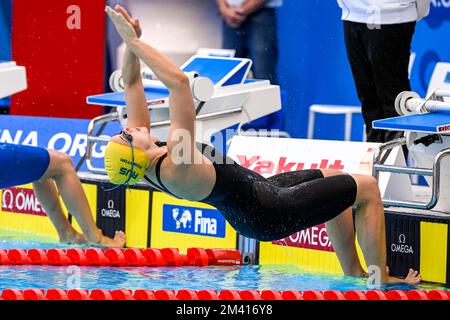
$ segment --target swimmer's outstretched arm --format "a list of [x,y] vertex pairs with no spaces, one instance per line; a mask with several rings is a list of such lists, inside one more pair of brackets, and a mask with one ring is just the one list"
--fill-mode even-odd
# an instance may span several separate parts
[[[124,9],[116,5],[116,11],[109,7],[106,8],[106,11],[115,25],[117,30],[132,52],[146,63],[164,85],[169,89],[170,113],[171,126],[169,131],[168,148],[169,154],[177,144],[183,140],[183,147],[189,143],[191,155],[195,155],[195,137],[194,133],[195,109],[192,95],[188,78],[179,68],[160,52],[154,48],[140,40],[129,20],[129,16],[123,13]],[[189,141],[184,141],[187,133]]]
[[[127,127],[145,127],[150,130],[150,112],[149,112],[141,76],[139,58],[127,47],[124,56],[122,70],[122,76],[125,87],[125,98],[127,106]],[[123,7],[118,6],[117,11],[122,14],[133,27],[138,38],[141,36],[142,32],[139,20],[131,18]]]

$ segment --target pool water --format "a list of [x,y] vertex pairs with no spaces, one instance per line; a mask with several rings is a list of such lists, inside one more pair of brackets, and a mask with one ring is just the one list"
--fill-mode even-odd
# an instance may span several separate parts
[[[277,290],[281,291],[292,290],[304,291],[309,290],[368,290],[365,279],[326,274],[317,274],[306,272],[297,266],[289,265],[245,265],[243,266],[209,267],[128,267],[121,268],[113,267],[86,267],[28,266],[0,266],[0,291],[6,289],[19,289],[23,290],[31,288],[49,289],[53,288],[68,289],[105,289],[109,290],[118,289],[144,289],[155,290],[170,289],[174,290],[185,289],[197,290],[210,289],[221,291],[225,289],[236,290]],[[0,230],[0,248],[4,249],[19,248],[55,248],[74,247],[68,245],[60,244],[54,239],[42,237],[31,234],[4,230]],[[420,289],[426,290],[437,289],[445,289],[443,286],[423,283],[418,286],[400,285],[393,285],[387,286],[381,289],[399,289],[403,290]]]

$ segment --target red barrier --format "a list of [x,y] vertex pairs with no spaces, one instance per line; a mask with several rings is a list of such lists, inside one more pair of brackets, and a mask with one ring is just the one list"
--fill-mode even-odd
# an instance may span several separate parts
[[263,290],[261,293],[261,298],[264,300],[283,300],[283,299],[282,295],[280,291],[267,290]]
[[183,262],[182,258],[181,258],[179,253],[179,249],[175,248],[166,248],[160,250],[164,261],[166,265],[170,266],[174,266],[179,267],[177,266],[182,266]]
[[21,249],[12,249],[8,251],[8,255],[9,263],[12,265],[26,265],[31,263],[31,259],[28,256],[25,250]]
[[0,265],[8,265],[10,264],[7,252],[6,250],[0,249]]
[[437,290],[430,290],[427,294],[428,298],[431,300],[450,300],[449,293],[450,295],[449,291]]
[[24,290],[23,293],[24,300],[45,300],[45,298],[44,291],[40,289],[26,289],[28,290]]
[[22,249],[0,250],[0,265],[5,265],[9,264],[22,265],[30,264],[37,265],[53,265],[57,266],[76,265],[83,266],[87,265],[92,266],[174,266],[178,267],[182,266],[233,265],[238,265],[242,263],[240,252],[236,250],[189,248],[186,255],[179,253],[179,249],[175,248],[156,249],[154,248],[143,249],[131,248],[125,249],[112,248],[105,250],[98,248],[90,248],[86,249],[78,248],[63,249],[59,248],[55,248],[46,250],[42,249],[31,249],[27,252]]
[[179,290],[176,295],[176,298],[179,300],[199,300],[199,298],[197,292],[192,290]]
[[154,292],[156,300],[178,300],[174,291],[172,290],[158,290]]
[[206,252],[208,256],[209,260],[209,265],[219,265],[223,266],[228,265],[241,265],[242,263],[242,257],[240,251],[236,250],[226,249],[206,249]]
[[73,265],[83,266],[88,265],[88,260],[86,256],[86,251],[80,248],[70,248],[72,249],[68,249],[66,254],[69,259]]
[[129,248],[124,251],[124,254],[127,266],[146,266],[148,265],[147,260],[143,254],[141,249],[131,248]]
[[102,249],[96,248],[90,248],[86,250],[86,254],[87,264],[91,266],[106,266],[110,264],[108,259],[105,255],[104,251]]
[[335,290],[328,290],[323,293],[323,296],[325,300],[346,300],[346,298],[343,292]]
[[288,290],[281,293],[284,300],[304,300],[303,296],[301,292],[297,291]]
[[237,291],[233,290],[222,290],[219,295],[219,299],[222,300],[242,300],[241,296],[240,295]]
[[66,253],[63,249],[48,249],[47,254],[48,260],[50,265],[63,266],[70,265],[71,262]]
[[216,290],[201,290],[199,291],[198,292],[198,296],[199,300],[219,300],[219,296]]
[[48,290],[47,291],[45,297],[48,300],[58,300],[56,301],[63,300],[69,300],[68,294],[67,291],[59,289],[50,289]]
[[111,291],[112,300],[134,300],[134,298],[131,290],[115,290]]
[[23,291],[19,290],[5,289],[7,290],[3,290],[2,293],[1,298],[4,300],[24,300]]
[[426,291],[422,290],[411,290],[405,293],[407,294],[408,300],[429,300],[428,296],[427,295]]
[[367,299],[366,295],[364,291],[356,290],[349,290],[351,291],[347,291],[344,295],[347,301],[348,300],[367,300]]
[[243,301],[244,300],[262,300],[261,295],[258,291],[254,290],[242,290],[244,291],[240,291],[239,294]]
[[386,298],[389,300],[408,300],[408,297],[404,291],[398,290],[389,290],[386,294]]
[[366,291],[366,296],[368,300],[387,300],[387,298],[384,292],[379,290],[371,290],[367,292]]
[[29,249],[27,253],[28,257],[29,257],[31,262],[30,263],[34,265],[48,265],[48,259],[46,251],[43,249]]
[[306,300],[325,300],[324,296],[323,296],[322,292],[314,290],[308,290],[303,292],[303,299]]
[[207,266],[209,263],[209,258],[207,253],[205,249],[197,248],[189,248],[187,251],[187,257],[189,261],[189,264],[195,266]]
[[87,290],[75,289],[71,289],[73,290],[69,290],[67,293],[69,300],[91,300],[90,296],[89,295],[89,291]]
[[90,298],[93,300],[113,300],[113,298],[111,292],[107,290],[95,289],[96,290],[92,290],[90,294]]
[[144,250],[143,249],[142,253],[147,260],[147,264],[150,266],[165,266],[166,264],[160,250],[158,249],[153,248],[149,248]]
[[135,300],[156,300],[156,298],[154,292],[150,290],[136,290],[133,296]]
[[116,248],[110,248],[105,251],[105,255],[107,259],[108,259],[111,266],[126,266],[126,259],[124,254],[124,250]]

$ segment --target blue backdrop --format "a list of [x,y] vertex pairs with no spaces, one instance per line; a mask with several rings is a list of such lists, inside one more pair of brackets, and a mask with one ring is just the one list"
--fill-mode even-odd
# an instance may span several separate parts
[[[278,10],[279,24],[279,41],[280,51],[279,74],[280,84],[288,93],[284,106],[285,128],[293,137],[306,137],[309,106],[313,104],[338,104],[359,105],[350,69],[345,50],[342,23],[340,19],[341,11],[335,0],[306,0],[294,1],[285,0],[283,6]],[[431,74],[437,61],[450,61],[450,0],[432,0],[432,6],[430,16],[418,23],[411,50],[417,54],[412,71],[411,79],[412,89],[424,95],[426,91]],[[318,117],[316,124],[316,137],[326,139],[343,138],[343,121],[330,117]],[[354,138],[361,138],[360,131]]]
[[[11,26],[11,4],[12,4],[11,0],[1,0],[0,3],[0,61],[7,61],[11,60],[11,32],[10,34]],[[0,106],[4,106],[9,104],[9,99],[0,99]]]

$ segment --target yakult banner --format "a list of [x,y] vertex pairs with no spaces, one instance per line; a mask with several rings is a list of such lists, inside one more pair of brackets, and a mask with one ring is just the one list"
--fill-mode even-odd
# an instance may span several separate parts
[[[71,156],[75,166],[79,163],[81,159],[85,156],[87,144],[87,133],[89,120],[39,117],[0,115],[0,143],[8,143],[42,147],[63,152]],[[97,167],[103,167],[103,160],[105,145],[101,144],[96,144],[93,151],[94,165]],[[104,129],[100,135],[108,138],[121,130],[121,125],[117,122],[110,122]],[[84,161],[78,171],[88,171]]]
[[352,142],[340,141],[312,140],[256,137],[237,136],[232,139],[228,155],[241,165],[267,177],[285,172],[307,169],[337,169],[347,173],[358,173],[371,175],[373,154],[379,143],[373,143]]
[[[379,144],[375,143],[350,142],[342,141],[308,140],[294,139],[236,136],[232,140],[228,155],[241,165],[266,177],[286,172],[307,169],[337,169],[347,173],[357,173],[371,175],[372,171],[373,153]],[[280,241],[272,242],[276,245],[312,249],[323,251],[333,251],[324,224],[298,232]]]

